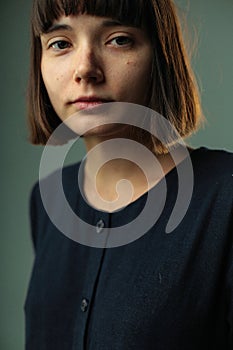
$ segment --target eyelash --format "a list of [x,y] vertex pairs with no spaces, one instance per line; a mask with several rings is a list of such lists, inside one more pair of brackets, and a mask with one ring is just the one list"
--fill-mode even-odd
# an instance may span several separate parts
[[[59,40],[54,42],[49,45],[49,48],[52,48],[57,51],[62,51],[67,49],[71,47],[72,45],[72,44],[65,40]],[[120,47],[132,45],[133,44],[133,40],[129,37],[128,36],[120,35],[110,40],[107,44],[111,44],[114,41],[120,40],[127,41],[126,43],[113,45],[114,46]],[[62,44],[66,46],[64,47],[54,47]]]
[[133,40],[129,37],[127,36],[121,35],[119,36],[118,36],[110,40],[109,43],[114,42],[112,41],[116,41],[120,39],[127,40],[127,43],[123,44],[124,45],[119,45],[119,44],[115,46],[126,46],[131,45],[133,44]]
[[[59,40],[57,41],[56,41],[50,44],[49,47],[50,48],[52,48],[58,51],[61,51],[71,47],[71,43],[67,42],[69,41],[63,40]],[[61,48],[56,48],[55,45],[58,45],[62,43],[68,45],[68,46],[64,48],[65,47]]]

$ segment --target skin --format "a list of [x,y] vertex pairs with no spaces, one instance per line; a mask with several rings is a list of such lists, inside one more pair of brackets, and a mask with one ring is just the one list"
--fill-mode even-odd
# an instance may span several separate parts
[[[123,25],[107,18],[85,15],[62,17],[54,23],[52,30],[41,36],[42,50],[41,69],[43,80],[51,102],[57,114],[63,121],[83,108],[83,101],[76,102],[81,97],[97,96],[101,101],[128,102],[147,106],[149,82],[151,77],[153,54],[151,43],[145,31],[138,28]],[[142,170],[135,163],[120,158],[106,162],[104,145],[98,149],[90,161],[88,155],[86,161],[84,191],[89,202],[95,207],[109,211],[113,211],[135,200],[161,179],[156,175],[149,184]],[[111,124],[103,126],[96,127],[83,136],[88,151],[108,139],[127,136],[127,127]],[[78,126],[82,131],[82,127],[93,124],[93,119],[99,116],[87,115],[79,114],[77,120]],[[169,171],[174,165],[168,155],[159,157],[165,173]],[[133,187],[124,187],[120,199],[116,191],[116,184],[123,179],[129,181]],[[104,165],[97,174],[94,174],[94,161]]]
[[[41,70],[43,79],[52,104],[57,114],[61,119],[65,120],[79,110],[80,105],[71,102],[83,97],[96,96],[104,100],[119,102],[129,102],[146,105],[148,96],[148,89],[152,67],[152,47],[149,39],[144,30],[133,27],[124,26],[108,18],[96,17],[88,15],[62,17],[53,24],[61,26],[54,30],[41,36],[42,50]],[[93,146],[101,141],[97,138],[107,136],[107,132],[113,134],[116,127],[109,126],[104,128],[96,128],[94,137],[88,142]],[[80,118],[80,124],[89,122],[88,117]],[[60,27],[64,25],[69,26],[68,28]]]

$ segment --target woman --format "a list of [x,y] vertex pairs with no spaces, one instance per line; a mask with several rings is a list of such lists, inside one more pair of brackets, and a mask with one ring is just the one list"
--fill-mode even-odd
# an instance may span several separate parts
[[[177,136],[185,137],[197,128],[201,113],[198,93],[182,40],[174,6],[171,0],[124,0],[77,1],[65,0],[34,0],[32,15],[32,45],[28,103],[31,139],[34,144],[61,143],[77,134],[83,137],[87,151],[85,162],[64,168],[62,174],[62,185],[69,204],[79,221],[70,216],[62,202],[58,172],[54,173],[34,186],[31,197],[31,212],[32,234],[36,256],[25,306],[26,318],[26,349],[123,349],[233,349],[233,295],[232,198],[233,190],[232,177],[233,157],[230,153],[203,148],[187,150]],[[179,133],[174,137],[160,129],[162,123],[174,126]],[[175,211],[172,231],[166,228],[175,206]],[[116,186],[124,178],[122,190],[118,197]],[[167,188],[166,199],[162,197],[165,182]],[[180,197],[180,187],[186,185],[185,190]],[[137,114],[143,123],[138,125]],[[55,133],[63,125],[62,133]],[[79,172],[79,187],[76,179]],[[177,207],[177,197],[181,204]]]

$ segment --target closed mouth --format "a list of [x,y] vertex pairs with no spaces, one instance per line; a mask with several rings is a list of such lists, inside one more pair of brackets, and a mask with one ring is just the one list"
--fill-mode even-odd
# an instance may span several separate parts
[[71,104],[73,104],[77,106],[79,110],[87,109],[89,108],[93,108],[99,105],[106,103],[113,102],[113,100],[102,99],[97,97],[81,97],[71,102]]

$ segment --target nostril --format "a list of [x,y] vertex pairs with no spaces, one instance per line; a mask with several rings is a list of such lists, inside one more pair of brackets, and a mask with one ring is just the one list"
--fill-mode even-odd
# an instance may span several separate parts
[[103,80],[103,73],[100,69],[96,69],[93,67],[89,69],[86,67],[85,69],[83,66],[83,68],[75,70],[73,77],[74,80],[79,82],[83,80],[86,81],[93,81],[98,82]]

